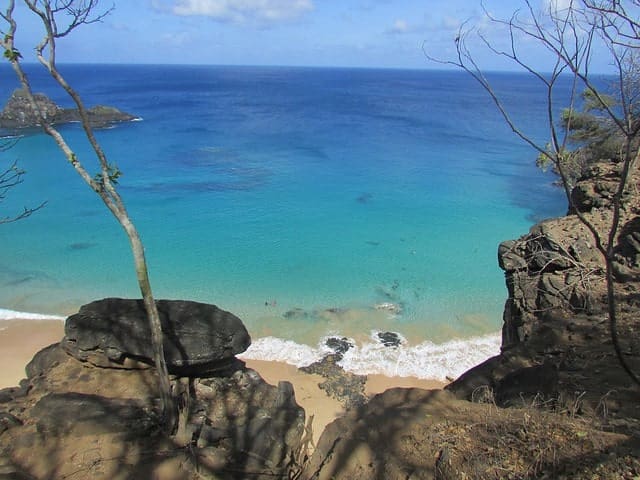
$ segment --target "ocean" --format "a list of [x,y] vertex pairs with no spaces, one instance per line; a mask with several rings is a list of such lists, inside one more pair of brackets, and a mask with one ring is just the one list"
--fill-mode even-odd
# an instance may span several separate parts
[[[241,317],[255,341],[246,356],[275,359],[302,366],[325,353],[327,336],[347,337],[354,345],[342,363],[354,372],[439,378],[456,374],[498,351],[506,287],[495,256],[499,242],[525,234],[536,220],[565,214],[567,203],[552,176],[535,168],[535,152],[512,134],[483,90],[467,75],[456,71],[213,66],[65,65],[61,69],[88,105],[107,104],[137,116],[138,120],[96,132],[109,158],[123,171],[119,188],[145,243],[155,297],[211,302]],[[139,296],[126,236],[93,192],[80,180],[48,137],[34,130],[1,156],[6,166],[15,159],[28,174],[0,205],[0,217],[46,201],[46,206],[26,220],[0,226],[0,307],[8,310],[65,316],[76,311],[81,304],[108,296]],[[489,79],[528,134],[544,143],[546,136],[546,96],[534,78],[518,73],[495,73]],[[33,87],[65,107],[72,105],[36,65],[29,65]],[[86,166],[95,165],[78,124],[60,127]],[[18,84],[5,64],[0,69],[0,103]],[[399,347],[384,347],[377,333],[396,332],[402,343]]]

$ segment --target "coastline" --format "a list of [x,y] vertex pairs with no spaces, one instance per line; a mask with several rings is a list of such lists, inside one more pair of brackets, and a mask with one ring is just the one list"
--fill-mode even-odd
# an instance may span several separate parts
[[[282,381],[289,381],[294,387],[295,397],[298,404],[304,408],[308,419],[313,415],[312,429],[313,433],[313,442],[315,446],[321,434],[326,426],[344,413],[345,409],[341,402],[329,396],[318,385],[327,380],[320,375],[305,373],[295,366],[282,362],[260,360],[244,359],[247,367],[257,371],[266,382],[275,385]],[[364,393],[368,398],[391,388],[419,388],[427,390],[440,390],[447,384],[436,380],[426,380],[413,377],[390,377],[377,374],[367,376]]]
[[[13,312],[14,317],[10,317],[6,310],[0,310],[0,360],[4,368],[0,371],[0,388],[15,387],[25,376],[25,367],[37,352],[47,346],[60,341],[64,334],[64,323],[60,317],[34,315],[35,318],[27,318],[18,312]],[[256,370],[266,382],[276,385],[281,381],[290,381],[294,387],[296,399],[305,410],[308,418],[313,415],[313,439],[316,443],[325,426],[344,413],[344,406],[337,400],[328,396],[319,386],[325,379],[318,375],[305,373],[299,370],[297,366],[281,361],[259,360],[243,358],[248,368]],[[395,387],[431,389],[442,389],[446,383],[436,380],[428,380],[411,377],[388,376],[379,374],[369,374],[365,386],[365,395],[369,397]]]

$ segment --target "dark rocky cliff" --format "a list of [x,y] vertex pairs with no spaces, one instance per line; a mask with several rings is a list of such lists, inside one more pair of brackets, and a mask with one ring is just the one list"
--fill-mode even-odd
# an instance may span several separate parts
[[[459,397],[471,399],[483,387],[492,391],[500,404],[507,405],[538,397],[573,399],[579,396],[582,409],[594,412],[602,407],[602,398],[606,397],[614,407],[609,414],[627,416],[638,394],[615,358],[608,323],[604,259],[596,247],[593,235],[575,214],[578,210],[593,224],[601,237],[606,241],[613,214],[611,203],[618,179],[618,166],[611,164],[597,164],[577,184],[572,193],[573,206],[565,217],[544,221],[532,227],[529,233],[516,240],[505,241],[499,246],[498,261],[505,274],[508,296],[504,311],[502,353],[468,372],[447,387]],[[619,307],[619,325],[623,351],[640,373],[640,350],[637,343],[637,315],[640,309],[640,199],[637,191],[639,176],[636,170],[632,176],[628,192],[624,197],[619,234],[615,240],[616,297]]]
[[[566,217],[548,220],[533,226],[527,235],[500,244],[497,260],[505,273],[508,295],[504,312],[502,352],[462,375],[441,392],[399,389],[390,389],[327,427],[303,475],[303,479],[404,478],[418,479],[501,478],[633,478],[640,473],[640,410],[637,406],[640,392],[620,366],[614,352],[608,327],[603,258],[595,247],[594,237],[574,213],[580,210],[605,237],[612,217],[611,202],[619,174],[614,164],[595,165],[572,192],[573,207]],[[619,306],[619,327],[623,351],[635,370],[640,374],[640,350],[637,340],[640,309],[640,196],[637,191],[639,175],[634,172],[628,194],[624,198],[620,233],[616,239],[616,289]]]
[[251,339],[239,318],[214,306],[194,302],[167,300],[157,300],[165,335],[165,346],[171,354],[172,390],[181,410],[177,432],[171,436],[159,428],[157,377],[148,354],[148,330],[141,300],[105,299],[83,306],[81,311],[67,319],[63,341],[41,350],[26,367],[27,376],[18,387],[0,390],[0,479],[145,479],[170,480],[203,478],[220,479],[259,479],[288,478],[289,471],[303,452],[302,439],[305,428],[305,412],[297,403],[290,382],[269,385],[254,371],[246,368],[234,355],[248,348]]

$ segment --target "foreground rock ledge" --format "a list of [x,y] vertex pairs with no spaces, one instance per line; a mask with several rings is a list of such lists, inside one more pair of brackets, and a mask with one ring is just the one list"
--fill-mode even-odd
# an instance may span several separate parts
[[[327,426],[318,443],[317,448],[302,473],[300,480],[357,480],[374,479],[397,480],[524,479],[594,479],[632,478],[640,467],[637,455],[637,442],[624,435],[604,432],[590,427],[582,420],[542,411],[532,407],[501,409],[492,404],[480,404],[457,400],[450,392],[395,388],[388,390]],[[619,476],[620,472],[628,472],[630,476]]]
[[[18,387],[0,390],[0,479],[144,479],[167,480],[190,479],[285,479],[302,454],[305,412],[296,402],[292,385],[287,382],[271,385],[233,356],[249,345],[250,339],[241,320],[213,305],[184,301],[161,300],[157,302],[165,334],[165,344],[174,374],[171,378],[173,392],[179,404],[180,420],[176,434],[169,436],[160,427],[157,373],[154,368],[146,368],[149,333],[142,301],[123,299],[104,299],[84,306],[66,321],[66,335],[62,343],[49,346],[37,353],[27,367],[27,376]],[[226,368],[210,369],[222,362]]]

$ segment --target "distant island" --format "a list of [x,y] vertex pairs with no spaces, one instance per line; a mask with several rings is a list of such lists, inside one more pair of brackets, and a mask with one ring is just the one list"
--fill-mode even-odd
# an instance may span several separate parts
[[[39,118],[34,112],[24,89],[16,89],[10,97],[0,115],[0,129],[6,129],[10,130],[32,128],[40,126]],[[80,116],[78,109],[70,108],[62,108],[42,93],[35,93],[35,98],[39,108],[45,118],[52,124],[61,124],[79,122]],[[88,109],[88,113],[91,126],[95,128],[107,128],[116,123],[136,120],[135,116],[112,107],[99,105]]]

